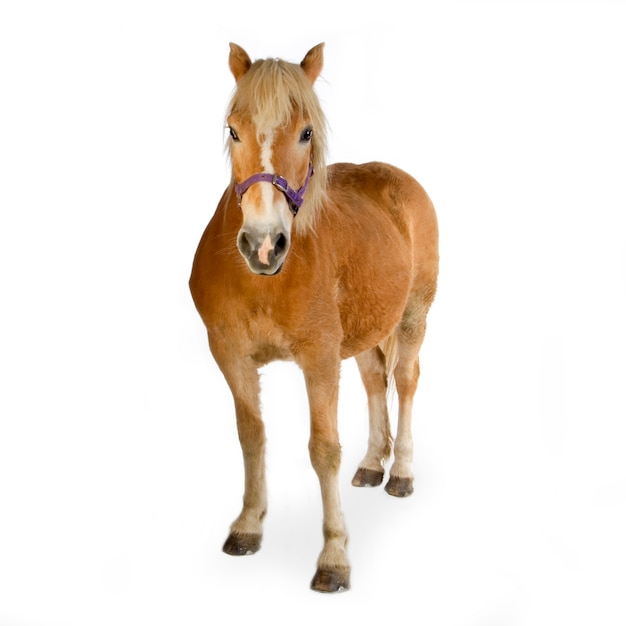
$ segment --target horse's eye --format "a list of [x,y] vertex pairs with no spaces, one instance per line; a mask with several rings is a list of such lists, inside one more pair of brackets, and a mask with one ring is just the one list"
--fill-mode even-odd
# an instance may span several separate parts
[[307,128],[301,132],[300,141],[302,143],[306,143],[310,141],[312,137],[313,133],[313,129],[309,128]]
[[231,137],[234,142],[239,142],[240,140],[235,130],[231,127],[229,127],[229,132]]

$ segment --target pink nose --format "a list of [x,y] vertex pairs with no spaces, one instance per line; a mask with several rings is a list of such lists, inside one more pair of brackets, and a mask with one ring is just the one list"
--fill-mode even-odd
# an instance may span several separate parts
[[274,249],[271,243],[271,239],[269,233],[265,238],[261,246],[258,251],[258,257],[261,264],[269,266],[270,264],[269,257],[269,253],[274,250]]

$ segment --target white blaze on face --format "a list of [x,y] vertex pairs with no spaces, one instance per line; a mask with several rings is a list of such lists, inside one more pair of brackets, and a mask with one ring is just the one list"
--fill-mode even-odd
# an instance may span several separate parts
[[[286,201],[281,194],[277,194],[273,184],[263,182],[259,184],[260,200],[259,204],[254,206],[248,206],[248,196],[244,195],[241,206],[244,210],[244,220],[247,226],[259,232],[264,229],[266,234],[280,229],[289,233],[291,222],[291,215]],[[261,171],[272,174],[276,173],[273,163],[273,152],[274,132],[270,130],[264,134],[261,146]],[[267,240],[263,243],[270,244]]]
[[[261,157],[262,171],[272,174],[276,174],[272,163],[273,150],[272,152],[272,146],[274,138],[273,132],[266,133],[266,134],[261,147]],[[272,185],[263,184],[261,193],[262,195],[262,204],[265,211],[269,211],[273,209],[273,199],[274,197]]]
[[274,135],[273,131],[268,131],[270,132],[265,133],[263,142],[261,148],[261,163],[264,171],[270,173],[275,173],[273,168],[272,159],[273,153],[272,149],[272,145],[274,140]]

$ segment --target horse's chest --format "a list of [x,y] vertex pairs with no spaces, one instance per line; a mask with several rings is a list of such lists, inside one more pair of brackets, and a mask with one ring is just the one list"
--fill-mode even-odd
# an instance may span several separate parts
[[290,350],[290,340],[286,335],[282,327],[271,314],[264,311],[257,311],[252,313],[248,316],[246,334],[249,344],[251,353],[255,360],[265,363],[277,359],[288,359],[292,358]]
[[264,364],[274,360],[289,360],[293,358],[290,348],[291,342],[284,329],[283,325],[279,323],[271,311],[264,307],[252,306],[244,308],[233,307],[224,312],[224,317],[221,322],[217,324],[215,331],[220,333],[234,351],[242,355],[249,356],[258,362]]

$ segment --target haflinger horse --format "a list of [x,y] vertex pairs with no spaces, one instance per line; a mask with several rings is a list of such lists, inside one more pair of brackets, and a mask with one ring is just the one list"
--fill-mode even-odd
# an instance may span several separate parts
[[[243,48],[230,43],[229,66],[237,84],[227,112],[228,141],[233,177],[198,245],[190,280],[191,295],[207,330],[210,349],[232,392],[245,472],[243,509],[232,525],[223,550],[230,555],[254,554],[260,547],[267,502],[264,456],[265,434],[260,408],[259,368],[276,359],[295,361],[304,374],[310,409],[309,455],[321,487],[324,543],[311,584],[313,590],[329,592],[350,588],[350,569],[338,479],[341,454],[337,423],[338,391],[341,360],[355,356],[368,398],[369,434],[367,451],[351,483],[356,486],[377,486],[383,482],[385,462],[395,455],[385,490],[393,496],[405,497],[413,492],[411,415],[419,373],[419,352],[424,337],[427,313],[435,295],[438,272],[438,231],[435,210],[424,189],[409,174],[382,162],[325,165],[326,122],[313,86],[323,67],[323,43],[311,49],[299,65],[272,58],[253,62]],[[393,375],[398,396],[399,414],[396,438],[392,438],[387,406],[387,381]]]

